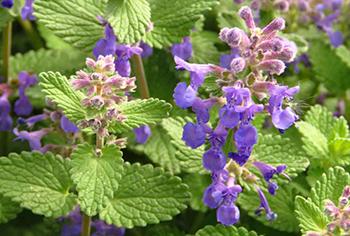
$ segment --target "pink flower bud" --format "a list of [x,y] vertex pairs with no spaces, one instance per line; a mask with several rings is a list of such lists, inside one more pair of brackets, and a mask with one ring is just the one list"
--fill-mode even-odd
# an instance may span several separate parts
[[278,38],[274,38],[270,40],[265,40],[257,45],[257,49],[260,49],[264,51],[264,52],[269,51],[278,52],[282,51],[284,45],[282,40]]
[[261,8],[261,5],[260,1],[262,0],[253,0],[250,5],[251,9],[257,11]]
[[96,64],[95,60],[91,59],[92,58],[87,58],[86,61],[86,65],[91,68],[94,69],[96,65]]
[[274,3],[275,7],[277,7],[280,11],[284,12],[287,12],[289,9],[290,4],[289,3],[287,0],[278,0]]
[[230,29],[226,27],[222,28],[219,34],[219,37],[222,41],[226,42],[227,40],[227,34]]
[[244,70],[246,65],[246,64],[245,60],[241,57],[237,57],[239,58],[235,58],[231,61],[230,68],[231,66],[231,71],[234,73],[238,73]]
[[271,74],[274,74],[279,75],[283,73],[285,69],[285,64],[280,60],[274,59],[270,59],[272,60],[265,60],[259,63],[257,66],[258,69],[261,70],[268,72]]
[[335,205],[332,201],[328,200],[325,200],[325,214],[326,214],[331,217],[336,217],[340,214],[340,210]]
[[285,20],[283,18],[279,17],[277,18],[276,18],[272,21],[265,27],[262,30],[262,34],[266,36],[270,35],[277,32],[278,31],[283,30],[285,27]]
[[242,7],[239,11],[239,14],[241,18],[245,21],[246,24],[249,29],[254,29],[256,28],[254,20],[253,14],[250,8],[246,6]]
[[100,96],[94,96],[94,97],[90,99],[90,103],[92,107],[99,110],[103,108],[101,107],[103,107],[105,103],[103,98]]

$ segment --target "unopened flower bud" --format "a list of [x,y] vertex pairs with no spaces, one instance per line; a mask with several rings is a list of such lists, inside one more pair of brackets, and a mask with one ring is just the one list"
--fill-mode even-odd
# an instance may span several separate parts
[[264,51],[264,52],[269,51],[277,52],[281,52],[284,46],[283,41],[281,39],[277,38],[274,38],[270,40],[265,40],[257,45],[257,49],[260,49]]
[[254,29],[256,28],[252,11],[251,10],[249,7],[245,6],[246,7],[242,7],[239,11],[239,14],[241,18],[245,21],[246,24],[249,29]]
[[238,73],[244,70],[246,65],[246,64],[245,60],[241,57],[237,57],[239,58],[235,58],[231,61],[230,68],[231,66],[231,71],[234,73]]
[[271,34],[284,29],[285,27],[285,20],[283,18],[279,17],[271,21],[267,26],[262,29],[262,34],[266,36],[271,35]]
[[289,3],[287,0],[279,0],[274,3],[274,4],[279,10],[283,12],[287,12],[289,9],[290,4]]
[[92,107],[99,110],[103,108],[101,107],[103,107],[105,103],[103,98],[100,96],[96,96],[90,99],[90,103]]
[[279,75],[283,73],[285,69],[285,64],[280,60],[274,59],[270,59],[272,60],[265,60],[258,64],[257,67],[257,68],[261,70],[266,71],[272,75],[275,74]]

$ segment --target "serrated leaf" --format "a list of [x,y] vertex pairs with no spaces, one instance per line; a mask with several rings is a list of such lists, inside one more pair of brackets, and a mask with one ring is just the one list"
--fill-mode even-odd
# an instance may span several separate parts
[[339,167],[334,168],[330,168],[327,172],[323,174],[319,181],[317,181],[314,187],[311,191],[311,199],[315,204],[317,206],[322,210],[324,209],[324,200],[328,199],[332,201],[337,205],[339,198],[341,195],[345,186],[350,184],[350,176],[344,169]]
[[326,137],[328,137],[331,132],[334,122],[335,119],[331,112],[325,107],[318,105],[317,105],[313,107],[306,113],[305,118],[305,122],[312,124],[312,125],[316,128]]
[[36,74],[38,74],[44,71],[56,71],[62,73],[69,72],[84,65],[85,57],[81,52],[74,50],[50,50],[40,49],[36,51],[30,51],[24,54],[17,54],[11,57],[10,62],[11,65],[10,70],[10,74],[13,78],[17,77],[18,73],[22,71],[27,71]]
[[241,17],[238,15],[236,11],[234,12],[219,12],[217,18],[217,20],[219,28],[223,28],[226,27],[230,28],[237,27],[244,30],[245,32],[247,28],[245,24]]
[[10,198],[0,195],[0,224],[6,223],[10,220],[15,218],[19,212],[20,213],[22,210],[18,203],[12,201]]
[[201,32],[196,32],[192,33],[191,37],[191,41],[193,46],[193,53],[191,61],[195,63],[203,64],[208,63],[217,64],[219,63],[220,53],[217,48],[216,49],[215,43],[220,43],[220,41],[217,34],[209,31],[199,31]]
[[350,50],[343,45],[340,46],[336,48],[336,53],[345,64],[349,67],[350,67]]
[[189,174],[185,176],[184,181],[189,187],[189,189],[191,193],[191,198],[190,205],[192,209],[203,212],[207,211],[208,208],[204,205],[203,200],[203,194],[205,190],[211,183],[211,179],[209,175],[191,174]]
[[50,49],[63,50],[61,49],[70,50],[75,49],[69,44],[62,39],[57,36],[50,30],[42,24],[37,23],[37,28],[41,36],[45,41],[46,47]]
[[115,146],[107,146],[102,148],[100,156],[97,156],[93,146],[86,144],[81,144],[75,149],[71,155],[72,160],[71,165],[72,167],[70,171],[72,179],[77,186],[79,201],[81,209],[88,215],[91,216],[95,215],[105,207],[109,200],[114,197],[114,193],[118,188],[120,179],[122,178],[123,168],[122,152]]
[[186,208],[186,203],[189,199],[190,195],[187,186],[183,184],[179,178],[166,173],[161,168],[154,168],[150,165],[142,166],[138,164],[129,165],[128,163],[124,165],[125,171],[121,180],[119,188],[114,197],[108,204],[106,208],[100,213],[100,218],[111,224],[121,227],[131,228],[135,226],[144,226],[148,224],[158,223],[164,220],[170,220],[175,215],[180,213],[180,211]]
[[56,156],[50,153],[43,154],[36,152],[22,152],[21,155],[15,154],[11,154],[7,157],[0,158],[0,191],[5,197],[9,197],[14,201],[20,203],[21,207],[28,208],[37,214],[41,214],[47,217],[57,217],[65,215],[76,205],[76,196],[69,191],[72,186],[72,182],[69,173],[69,161],[59,156]]
[[327,44],[321,40],[315,40],[310,43],[309,54],[313,69],[316,74],[318,79],[325,84],[326,87],[332,92],[336,94],[343,93],[350,87],[350,83],[348,81],[348,76],[350,73],[350,68],[337,54],[334,48]]
[[192,149],[186,145],[182,139],[183,127],[186,123],[186,122],[191,120],[188,118],[176,117],[174,118],[168,118],[162,120],[162,126],[166,131],[171,138],[171,143],[176,147],[176,151],[175,156],[178,160],[180,164],[181,170],[188,173],[201,173],[199,174],[207,173],[205,169],[203,168],[202,163],[202,158],[204,151],[204,146],[196,149]]
[[306,199],[300,196],[296,196],[296,211],[297,217],[300,223],[299,225],[303,233],[310,231],[322,232],[326,229],[328,220],[327,218],[319,208],[310,199]]
[[49,99],[56,103],[57,103],[58,107],[62,109],[64,113],[71,121],[75,122],[85,118],[86,112],[81,103],[84,96],[81,92],[74,90],[71,86],[67,78],[59,73],[49,72],[44,72],[40,74],[40,85],[43,89],[43,91]]
[[173,0],[149,0],[152,14],[151,21],[155,27],[150,32],[146,33],[144,41],[154,47],[161,48],[170,46],[174,43],[180,43],[183,37],[190,35],[190,32],[194,26],[197,20],[201,18],[204,11],[209,10],[219,2],[216,0],[199,0],[195,1],[181,0],[171,1]]
[[156,126],[152,131],[152,135],[144,146],[144,152],[153,162],[158,164],[166,170],[173,174],[180,173],[180,166],[178,161],[175,157],[176,150],[174,145],[172,145],[170,136],[166,132],[161,126]]
[[227,226],[222,225],[218,224],[219,225],[213,226],[209,225],[204,227],[196,232],[195,236],[257,236],[257,233],[253,231],[249,231],[245,228],[243,227]]
[[135,43],[139,41],[143,37],[146,32],[147,28],[150,27],[151,21],[151,12],[149,4],[146,0],[109,0],[107,7],[107,19],[113,28],[115,33],[118,37],[118,42],[129,44]]
[[343,117],[339,117],[341,118],[337,118],[333,123],[333,125],[329,138],[329,140],[333,140],[337,138],[348,138],[349,136],[349,127],[345,118]]
[[109,127],[112,131],[117,132],[127,131],[133,128],[138,127],[142,125],[148,125],[155,124],[168,116],[171,109],[171,105],[161,100],[153,98],[148,99],[142,99],[144,100],[139,99],[130,101],[131,102],[124,103],[117,107],[118,111],[119,111],[127,118],[124,122],[120,123],[114,123]]
[[252,156],[256,159],[262,162],[270,164],[276,166],[282,164],[286,164],[287,166],[286,172],[289,176],[294,177],[299,173],[305,170],[309,166],[309,161],[305,152],[301,149],[299,145],[292,140],[288,138],[284,138],[279,135],[269,135],[259,134],[258,143],[254,147]]
[[101,0],[36,0],[34,6],[34,13],[40,23],[44,24],[47,28],[53,31],[55,35],[63,39],[63,40],[77,48],[88,52],[91,51],[97,41],[103,37],[103,26],[98,22],[97,16],[104,16],[104,13],[106,5],[105,1]]
[[270,194],[266,194],[271,210],[277,214],[277,219],[272,222],[268,221],[264,215],[258,217],[255,215],[255,211],[259,206],[260,201],[258,195],[255,191],[246,191],[240,194],[238,201],[241,207],[247,211],[249,215],[257,219],[257,220],[270,227],[281,231],[292,232],[297,232],[299,229],[298,224],[298,220],[294,214],[295,208],[294,202],[296,194],[296,191],[288,185],[286,185],[279,188],[275,196],[271,196]]

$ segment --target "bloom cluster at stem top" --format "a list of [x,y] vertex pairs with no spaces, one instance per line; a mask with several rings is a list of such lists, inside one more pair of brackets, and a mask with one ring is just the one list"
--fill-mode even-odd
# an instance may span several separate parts
[[[183,81],[176,86],[173,97],[177,105],[184,110],[191,107],[196,116],[196,123],[189,122],[184,126],[182,139],[190,148],[197,148],[209,141],[209,145],[204,154],[202,160],[203,166],[212,173],[212,183],[206,190],[203,197],[205,204],[212,208],[217,208],[217,220],[223,224],[230,225],[238,222],[240,214],[235,202],[239,194],[243,190],[239,181],[244,181],[254,186],[260,198],[260,205],[256,212],[258,214],[265,212],[268,220],[276,219],[276,214],[271,210],[260,185],[262,180],[247,169],[252,167],[261,173],[262,179],[266,184],[269,194],[274,195],[278,187],[276,182],[272,180],[275,175],[283,175],[288,178],[285,173],[286,165],[272,166],[251,158],[252,150],[258,139],[258,131],[252,124],[255,114],[265,112],[271,115],[273,125],[282,133],[296,122],[298,115],[288,105],[299,90],[298,86],[291,88],[279,85],[273,76],[282,74],[285,69],[285,63],[291,63],[295,58],[298,49],[294,43],[278,35],[278,31],[284,30],[285,22],[282,18],[276,18],[262,29],[256,26],[251,9],[247,7],[242,7],[239,13],[249,30],[249,34],[236,27],[230,28],[223,28],[219,34],[220,39],[229,45],[236,55],[229,60],[227,68],[209,64],[191,64],[175,55],[175,61],[178,69],[183,69],[190,72],[190,86]],[[220,96],[211,96],[205,99],[200,97],[198,91],[209,74],[217,78],[216,83],[220,91]],[[219,106],[218,121],[215,128],[209,125],[210,111],[213,106]],[[223,148],[226,142],[231,142],[227,136],[232,130],[235,149],[225,155]]]

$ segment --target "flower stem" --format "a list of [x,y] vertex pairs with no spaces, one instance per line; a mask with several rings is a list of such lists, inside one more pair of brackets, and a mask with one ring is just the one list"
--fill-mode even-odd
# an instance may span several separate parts
[[[3,79],[2,83],[9,83],[10,81],[9,75],[10,67],[11,46],[12,42],[12,22],[9,22],[5,27],[3,33],[3,48],[2,46],[3,54],[3,58],[2,56],[3,62],[3,68],[2,73]],[[0,133],[0,143],[1,141],[0,148],[0,156],[4,156],[8,154],[8,132],[5,131]]]
[[82,224],[81,235],[82,236],[90,236],[91,230],[90,223],[91,225],[91,217],[85,214],[83,214]]
[[43,47],[43,44],[41,39],[37,32],[34,29],[31,22],[27,20],[24,21],[20,18],[18,18],[18,21],[28,36],[31,41],[32,45],[33,45],[34,49],[38,49]]
[[141,98],[146,99],[150,97],[150,95],[146,77],[141,56],[139,55],[134,55],[132,58],[132,60],[135,66],[135,70],[136,76],[138,83],[138,87],[141,97]]

